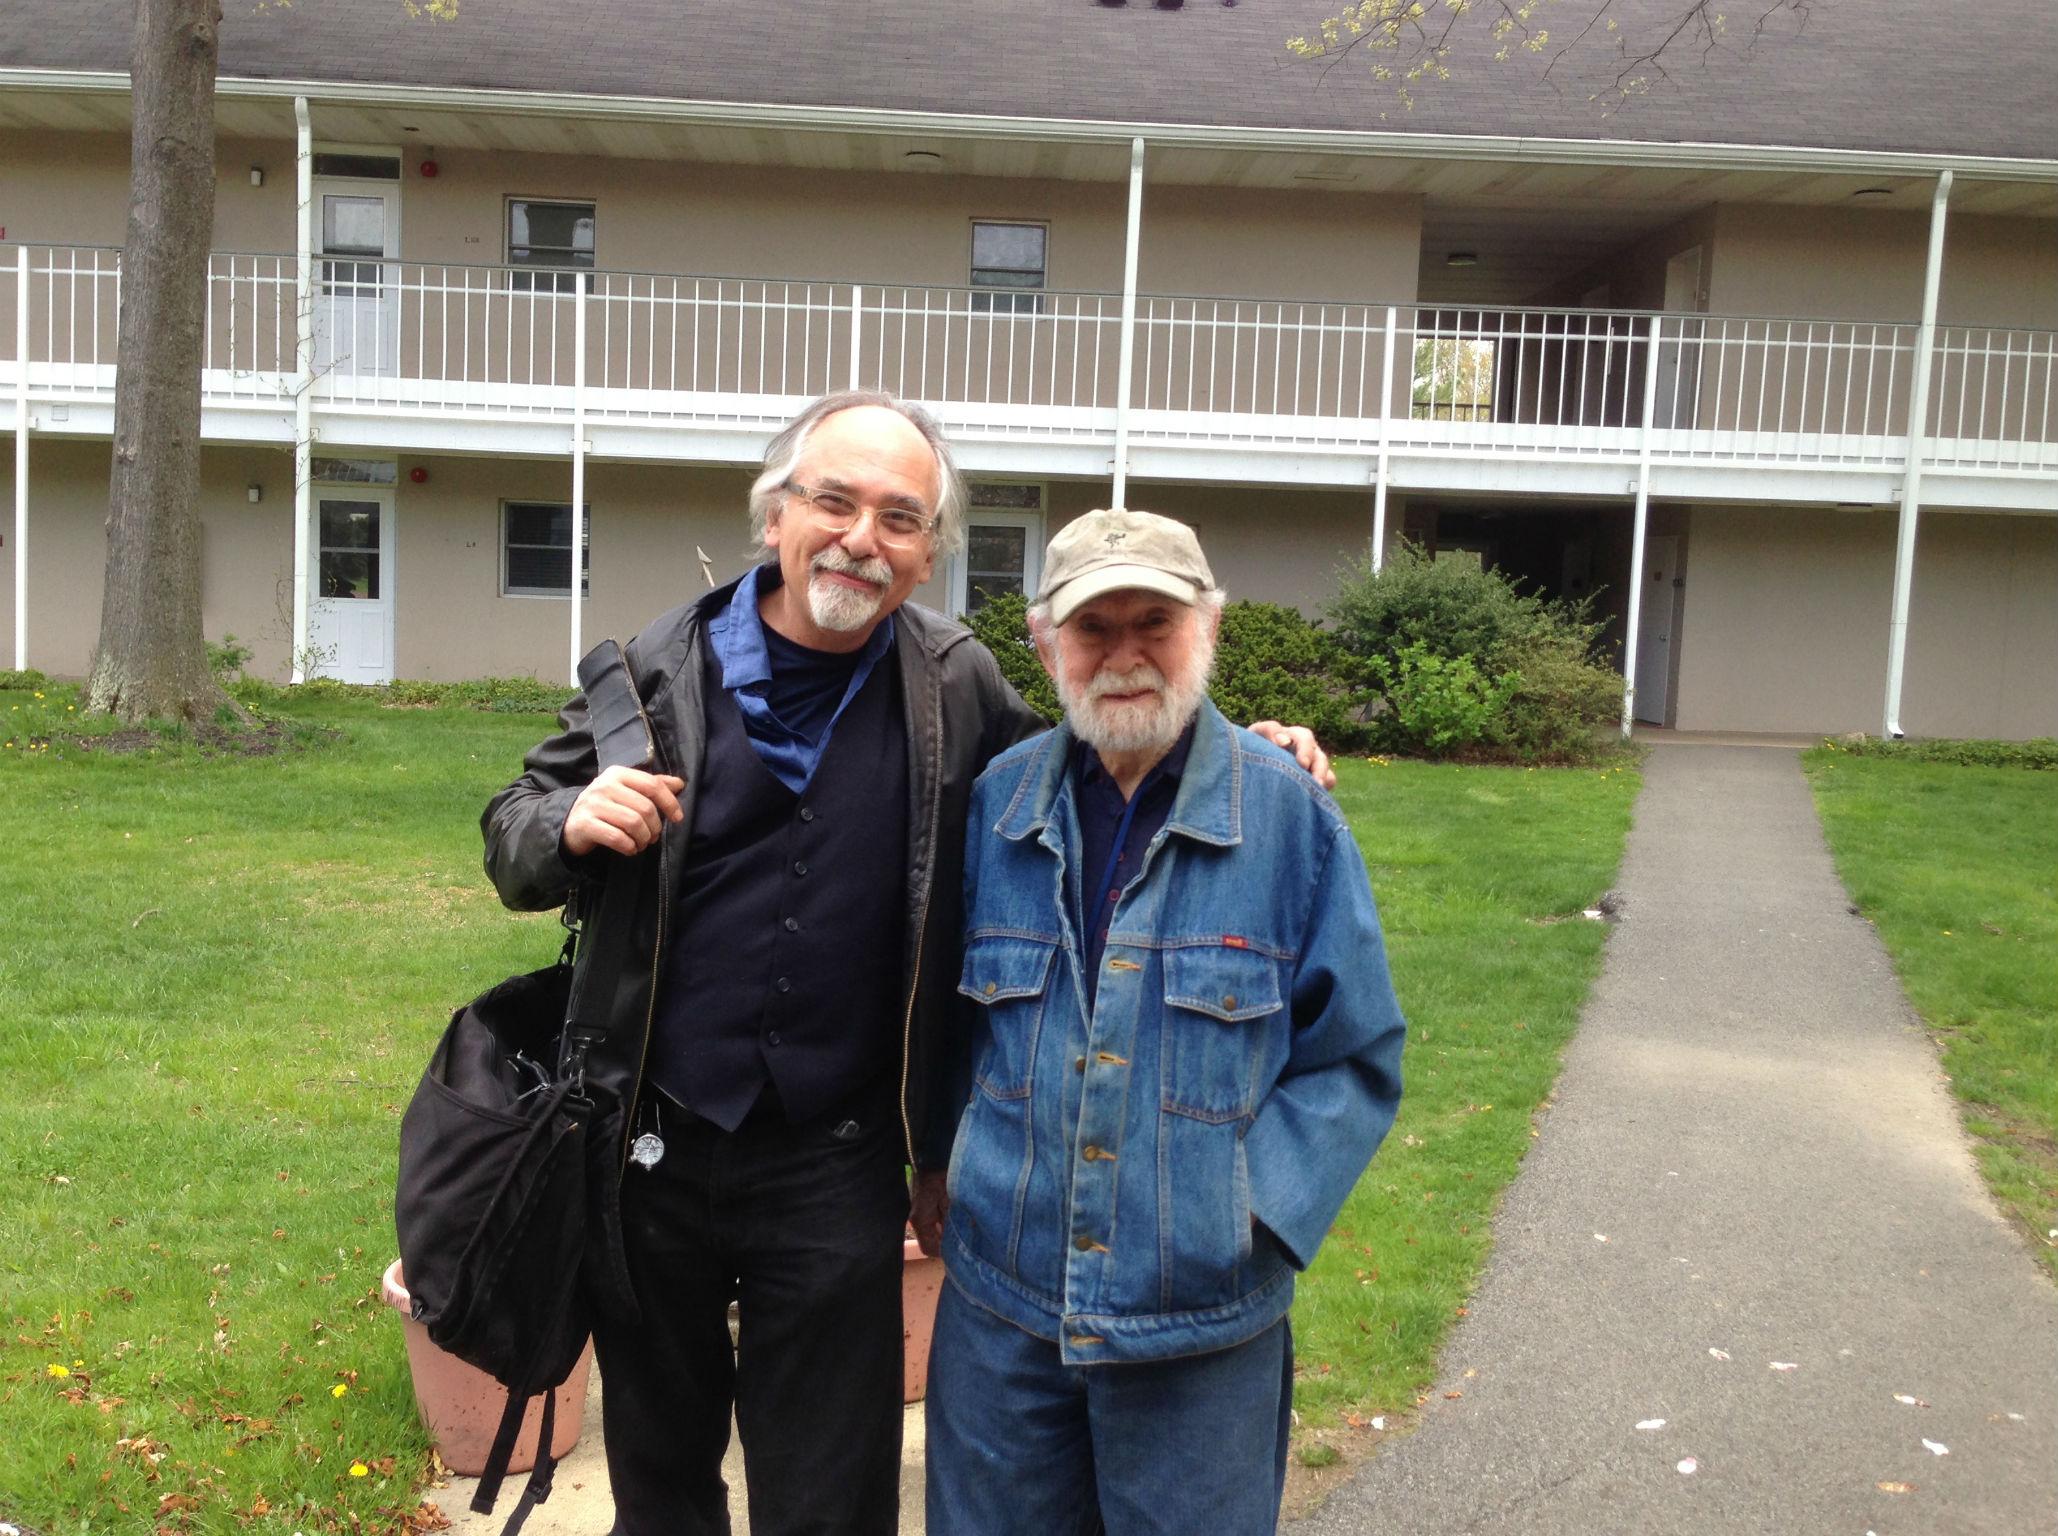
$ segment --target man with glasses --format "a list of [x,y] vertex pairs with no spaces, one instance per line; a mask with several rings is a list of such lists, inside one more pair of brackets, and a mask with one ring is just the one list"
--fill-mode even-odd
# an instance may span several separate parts
[[[819,400],[771,440],[749,504],[764,562],[740,580],[655,620],[626,650],[657,734],[660,761],[599,772],[582,698],[485,813],[486,866],[508,906],[547,910],[575,896],[585,924],[574,988],[605,988],[611,1026],[587,1073],[631,1110],[620,1199],[625,1258],[642,1316],[595,1327],[618,1536],[683,1536],[729,1530],[722,1464],[732,1409],[744,1444],[751,1527],[756,1536],[896,1531],[901,1423],[901,1238],[910,1209],[905,1167],[916,1167],[926,1239],[936,1240],[949,1115],[933,1101],[949,1001],[958,979],[966,812],[973,779],[992,757],[1042,727],[967,630],[905,601],[961,540],[964,491],[948,445],[927,413],[879,393],[851,392]],[[1296,736],[1311,771],[1327,774],[1311,737]],[[740,1309],[733,1353],[726,1309]]]

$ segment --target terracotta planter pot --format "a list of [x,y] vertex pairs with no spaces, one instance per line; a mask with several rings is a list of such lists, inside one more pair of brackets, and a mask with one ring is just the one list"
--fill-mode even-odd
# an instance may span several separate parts
[[[483,1470],[507,1399],[507,1390],[491,1377],[435,1346],[423,1325],[413,1319],[399,1259],[385,1271],[382,1296],[401,1316],[418,1409],[445,1465],[459,1475],[476,1476]],[[561,1459],[577,1444],[581,1431],[592,1353],[590,1341],[570,1377],[557,1390],[552,1452]],[[535,1463],[542,1405],[540,1399],[529,1404],[509,1467],[512,1472],[528,1471]]]
[[924,1399],[934,1320],[944,1274],[943,1260],[924,1256],[913,1237],[904,1241],[903,1302],[904,1348],[904,1402],[911,1403]]

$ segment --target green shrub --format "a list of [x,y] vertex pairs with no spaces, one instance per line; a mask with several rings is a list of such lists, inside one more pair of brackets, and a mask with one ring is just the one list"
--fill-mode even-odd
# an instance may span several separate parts
[[[1402,543],[1378,572],[1365,560],[1349,569],[1328,608],[1338,643],[1377,683],[1384,711],[1374,721],[1375,736],[1391,750],[1503,758],[1527,763],[1589,761],[1607,749],[1594,732],[1620,712],[1621,675],[1596,655],[1605,621],[1593,617],[1590,598],[1574,602],[1542,599],[1501,574],[1470,561],[1435,561],[1417,545]],[[1470,668],[1430,665],[1463,662]]]
[[37,669],[0,669],[0,691],[29,691],[46,689],[50,686],[48,677]]
[[1371,738],[1361,710],[1372,694],[1362,667],[1324,630],[1287,605],[1238,600],[1223,607],[1211,696],[1228,720],[1243,724],[1268,719],[1310,727],[1325,747],[1335,752],[1362,749]]
[[1031,708],[1048,721],[1056,723],[1063,714],[1056,692],[1037,655],[1026,624],[1027,600],[1022,594],[1004,594],[989,597],[977,612],[962,619],[977,639],[993,654],[1004,677]]
[[220,642],[204,642],[209,669],[223,686],[240,679],[245,666],[253,656],[252,650],[238,641],[232,633],[225,633]]
[[1611,668],[1552,647],[1539,646],[1519,662],[1515,683],[1494,729],[1493,742],[1499,754],[1521,763],[1586,763],[1615,750],[1615,742],[1599,733],[1620,718],[1623,679]]
[[1391,751],[1438,758],[1474,753],[1493,739],[1520,678],[1511,672],[1488,677],[1469,656],[1441,657],[1419,642],[1404,647],[1397,658],[1377,657],[1370,665],[1382,688],[1389,709],[1375,722],[1382,746]]
[[2009,767],[2058,772],[2058,738],[2045,737],[2019,741],[1984,739],[1948,739],[1890,740],[1864,735],[1824,740],[1823,748],[1860,756],[1881,757],[1962,766]]

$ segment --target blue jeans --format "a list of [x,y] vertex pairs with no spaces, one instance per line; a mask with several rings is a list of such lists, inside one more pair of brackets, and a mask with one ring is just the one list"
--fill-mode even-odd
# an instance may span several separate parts
[[1252,1340],[1221,1351],[1155,1362],[1077,1366],[1061,1363],[1058,1344],[1025,1332],[972,1302],[947,1281],[938,1306],[927,1391],[927,1532],[933,1536],[1193,1536],[1267,1536],[1275,1530],[1283,1486],[1291,1405],[1293,1355],[1289,1323],[1283,1319]]

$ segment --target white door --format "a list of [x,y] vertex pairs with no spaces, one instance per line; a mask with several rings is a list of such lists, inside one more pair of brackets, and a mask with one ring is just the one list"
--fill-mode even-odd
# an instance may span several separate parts
[[1697,401],[1702,321],[1674,317],[1698,314],[1703,308],[1702,283],[1702,248],[1697,246],[1672,257],[1667,264],[1663,307],[1666,312],[1658,358],[1658,378],[1653,421],[1658,428],[1694,426]]
[[1677,608],[1678,542],[1677,536],[1647,536],[1637,640],[1635,719],[1662,726],[1667,714],[1673,635]]
[[398,184],[366,180],[323,178],[314,183],[317,262],[315,301],[316,368],[326,377],[390,376],[397,372],[398,313],[397,268],[389,259],[398,256]]
[[357,488],[316,491],[317,536],[309,630],[310,658],[307,674],[355,683],[383,683],[393,680],[393,605],[391,583],[393,563],[393,499],[390,491]]

